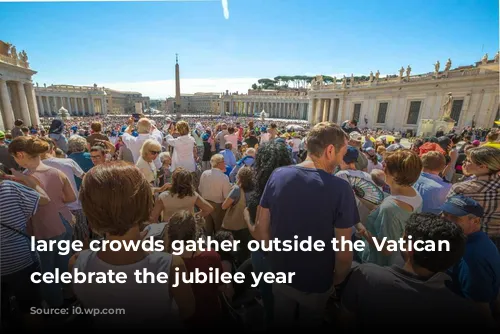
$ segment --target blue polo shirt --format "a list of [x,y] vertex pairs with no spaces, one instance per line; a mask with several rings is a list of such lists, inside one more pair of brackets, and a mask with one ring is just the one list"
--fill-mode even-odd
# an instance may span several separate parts
[[276,169],[272,174],[267,183],[260,203],[262,207],[270,210],[270,219],[271,239],[277,238],[281,241],[294,240],[294,235],[298,236],[298,241],[306,240],[310,236],[313,242],[321,239],[325,245],[324,251],[269,252],[268,258],[273,272],[296,272],[290,286],[300,291],[308,293],[320,293],[325,292],[332,287],[335,262],[335,254],[330,240],[335,237],[334,228],[341,228],[349,229],[359,222],[359,216],[353,192],[348,182],[341,179],[322,170],[301,167],[293,165]]
[[472,234],[468,235],[464,257],[453,267],[448,271],[452,279],[452,290],[466,298],[470,299],[476,302],[489,303],[493,305],[499,293],[500,285],[500,255],[498,250],[494,244],[489,238],[485,232],[479,231]]

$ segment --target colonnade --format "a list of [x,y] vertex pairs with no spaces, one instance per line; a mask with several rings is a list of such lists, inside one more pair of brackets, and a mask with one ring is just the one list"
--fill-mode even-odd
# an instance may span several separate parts
[[16,119],[21,119],[26,126],[36,125],[40,124],[39,116],[34,87],[31,82],[26,81],[0,80],[0,129],[12,129]]
[[221,107],[220,114],[222,115],[227,112],[231,115],[235,113],[242,116],[252,116],[256,113],[259,113],[264,110],[269,118],[278,118],[299,119],[306,120],[309,101],[306,102],[298,101],[277,102],[273,101],[227,101],[222,100],[220,106]]

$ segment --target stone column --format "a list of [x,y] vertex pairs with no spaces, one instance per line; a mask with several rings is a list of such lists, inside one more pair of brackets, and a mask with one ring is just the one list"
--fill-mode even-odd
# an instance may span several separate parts
[[330,122],[334,122],[337,120],[334,120],[334,99],[330,99],[329,111],[329,115],[328,120]]
[[5,129],[10,130],[14,127],[14,115],[11,103],[7,86],[6,81],[2,80],[0,80],[0,99],[2,103],[2,107],[4,123]]
[[32,83],[27,83],[24,85],[25,93],[26,91],[27,102],[29,109],[29,113],[31,118],[32,124],[33,125],[39,125],[40,123],[38,108],[36,100],[36,97],[33,85]]
[[43,98],[42,96],[38,96],[38,98],[37,102],[39,101],[38,105],[40,112],[41,115],[44,116],[45,116],[45,112],[44,107]]
[[67,103],[67,107],[69,115],[72,115],[72,109],[71,104],[70,97],[66,97]]
[[32,121],[30,115],[27,98],[23,83],[19,81],[15,83],[17,84],[17,86],[18,96],[20,104],[21,113],[24,123],[28,126],[32,125]]

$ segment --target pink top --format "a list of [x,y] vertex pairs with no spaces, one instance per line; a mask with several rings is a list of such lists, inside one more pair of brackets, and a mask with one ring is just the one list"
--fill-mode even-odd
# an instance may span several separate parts
[[38,180],[50,199],[50,202],[46,205],[40,205],[37,211],[28,224],[27,229],[28,233],[38,239],[46,239],[58,236],[66,232],[65,227],[62,222],[59,213],[70,223],[72,219],[72,214],[63,202],[63,183],[59,175],[59,171],[57,169],[50,167],[49,169],[42,171],[28,172],[27,175],[31,175]]

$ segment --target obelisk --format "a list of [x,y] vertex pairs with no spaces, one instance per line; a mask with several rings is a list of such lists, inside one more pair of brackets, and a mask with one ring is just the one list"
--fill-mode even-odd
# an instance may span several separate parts
[[178,54],[176,54],[175,76],[175,95],[176,93],[175,98],[174,109],[176,116],[177,120],[181,118],[181,113],[180,109],[181,105],[180,86],[180,74],[178,60]]

